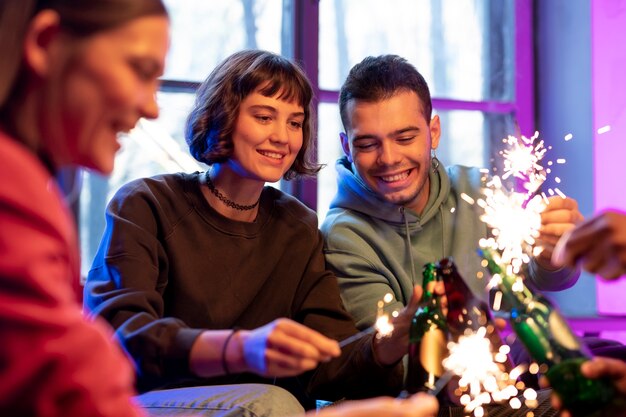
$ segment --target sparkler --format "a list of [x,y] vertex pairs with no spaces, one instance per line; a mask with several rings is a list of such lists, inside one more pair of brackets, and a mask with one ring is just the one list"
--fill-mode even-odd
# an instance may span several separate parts
[[[530,262],[531,256],[537,256],[543,249],[536,242],[541,224],[541,213],[545,208],[547,197],[545,192],[540,193],[540,189],[547,180],[555,161],[544,159],[551,146],[546,147],[544,141],[539,139],[538,131],[531,138],[510,136],[503,140],[508,148],[500,152],[504,160],[504,173],[502,177],[494,176],[486,185],[484,192],[485,199],[480,199],[475,203],[485,210],[480,219],[490,226],[492,233],[492,238],[479,242],[480,247],[492,249],[500,254],[499,265],[511,266],[509,272],[518,275],[523,264]],[[556,194],[564,198],[566,197],[558,187],[548,188],[547,193],[551,196]],[[515,179],[517,187],[506,187],[503,182],[508,179]],[[565,159],[556,159],[557,164],[565,163]],[[560,184],[560,178],[555,177],[555,182]]]
[[[374,325],[367,328],[339,342],[339,347],[342,348],[354,342],[367,335],[377,332],[376,337],[378,338],[387,337],[391,335],[394,329],[394,327],[390,320],[389,315],[383,312],[384,305],[390,303],[393,299],[393,294],[387,293],[382,300],[377,303],[377,318]],[[392,316],[398,315],[393,311]]]
[[343,340],[339,343],[339,347],[342,348],[358,340],[363,337],[376,331],[376,329],[375,325],[367,328]]
[[489,340],[486,336],[486,327],[480,327],[477,332],[460,337],[457,343],[451,342],[447,345],[451,354],[442,362],[447,371],[444,376],[449,374],[448,379],[454,374],[460,376],[459,387],[456,393],[460,398],[461,404],[465,406],[465,412],[473,412],[474,416],[478,417],[484,414],[483,405],[493,402],[500,402],[509,400],[518,394],[518,390],[515,385],[516,379],[520,372],[516,367],[510,374],[503,371],[501,364],[507,361],[508,346],[503,345],[500,351],[494,354]]
[[[549,149],[536,133],[531,138],[509,136],[504,142],[508,148],[499,154],[504,158],[504,172],[502,176],[493,176],[484,189],[484,198],[474,200],[461,196],[468,204],[476,204],[485,210],[481,218],[491,229],[492,237],[480,241],[479,246],[484,249],[489,248],[494,255],[495,261],[509,274],[517,277],[523,265],[541,252],[542,248],[536,244],[541,224],[541,213],[545,208],[547,197],[545,193],[540,193],[540,188],[545,184],[554,162],[544,160]],[[458,343],[449,343],[450,356],[444,360],[444,368],[460,377],[458,395],[467,412],[473,412],[476,417],[484,415],[483,405],[493,401],[499,402],[508,400],[511,408],[519,408],[520,400],[515,396],[525,387],[516,380],[522,370],[519,366],[508,375],[498,364],[506,360],[506,352],[491,352],[491,347],[484,328],[480,328],[476,333],[459,338]],[[557,187],[548,189],[548,194],[565,196]],[[493,287],[498,285],[499,275],[495,273],[488,286]],[[523,392],[529,400],[535,393],[527,390]],[[515,187],[507,187],[504,183],[512,183]],[[565,163],[564,159],[555,163]]]

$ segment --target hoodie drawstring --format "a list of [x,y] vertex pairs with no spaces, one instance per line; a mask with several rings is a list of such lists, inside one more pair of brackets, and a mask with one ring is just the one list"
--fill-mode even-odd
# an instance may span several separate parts
[[400,206],[400,210],[403,221],[404,219],[405,229],[406,247],[408,251],[411,267],[411,279],[414,286],[416,284],[415,267],[415,263],[412,252],[412,245],[410,239],[410,234],[408,220],[405,214],[405,208]]
[[442,245],[442,255],[440,259],[442,259],[447,256],[446,255],[446,251],[445,232],[446,228],[445,227],[445,217],[443,214],[443,209],[441,204],[439,207],[439,214],[441,218],[441,222],[442,228],[441,226],[442,233],[441,237]]

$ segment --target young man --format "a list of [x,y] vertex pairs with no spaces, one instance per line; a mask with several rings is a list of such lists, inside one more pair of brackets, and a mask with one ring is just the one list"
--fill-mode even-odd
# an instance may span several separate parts
[[[451,256],[473,292],[478,296],[485,296],[486,274],[476,253],[479,240],[488,234],[487,226],[479,219],[480,209],[464,201],[460,196],[464,193],[475,199],[480,197],[484,179],[479,169],[459,166],[444,167],[434,156],[441,135],[439,117],[431,117],[432,107],[428,85],[417,70],[403,58],[393,55],[366,58],[352,69],[340,92],[340,112],[345,131],[340,137],[345,156],[337,162],[338,190],[322,228],[326,239],[325,252],[327,263],[339,279],[343,301],[361,329],[371,325],[375,321],[377,302],[390,292],[395,296],[387,308],[398,311],[409,302],[414,286],[421,284],[421,269],[424,264]],[[559,290],[573,285],[578,277],[576,270],[557,268],[550,263],[550,256],[558,238],[582,219],[574,199],[551,198],[542,216],[541,242],[546,250],[529,264],[529,277],[534,285],[543,290]]]

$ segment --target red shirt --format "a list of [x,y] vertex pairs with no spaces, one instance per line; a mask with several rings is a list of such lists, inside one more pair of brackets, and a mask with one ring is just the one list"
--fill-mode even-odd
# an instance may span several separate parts
[[113,342],[110,330],[100,322],[91,322],[84,317],[73,288],[79,280],[79,256],[75,226],[53,178],[37,158],[22,145],[0,131],[0,416],[139,416],[144,414],[132,403],[133,387],[132,370],[126,357]]

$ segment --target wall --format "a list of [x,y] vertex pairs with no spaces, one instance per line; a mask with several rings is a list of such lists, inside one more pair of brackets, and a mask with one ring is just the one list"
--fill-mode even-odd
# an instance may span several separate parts
[[[544,138],[549,139],[559,155],[567,159],[567,164],[561,167],[558,173],[564,180],[563,191],[578,201],[582,212],[586,217],[609,206],[626,210],[626,54],[626,0],[535,0],[538,127]],[[588,274],[583,274],[579,282],[571,289],[553,296],[567,316],[605,316],[604,321],[589,324],[603,331],[602,336],[626,341],[626,277],[612,283],[603,282]],[[573,139],[568,142],[561,140],[566,133],[573,133]],[[611,128],[607,132],[601,133],[605,127]]]
[[[544,139],[554,147],[551,153],[554,157],[565,158],[566,164],[558,166],[553,174],[562,178],[561,190],[579,202],[579,208],[586,217],[594,211],[593,197],[594,177],[592,156],[593,152],[593,129],[591,37],[591,11],[590,0],[535,0],[535,40],[537,128]],[[594,316],[596,312],[596,282],[589,274],[584,274],[573,288],[554,294],[552,298],[559,304],[563,312],[569,316]],[[574,138],[565,142],[564,136],[571,133]]]

